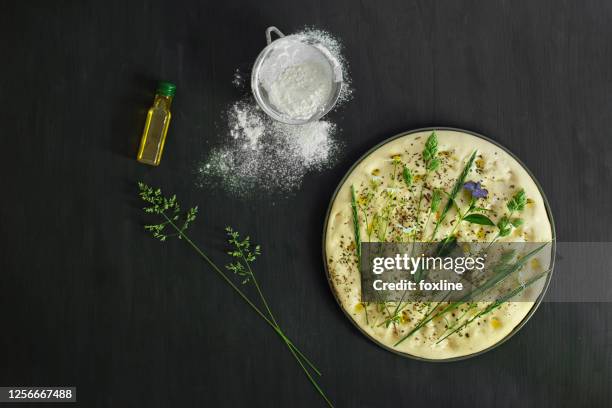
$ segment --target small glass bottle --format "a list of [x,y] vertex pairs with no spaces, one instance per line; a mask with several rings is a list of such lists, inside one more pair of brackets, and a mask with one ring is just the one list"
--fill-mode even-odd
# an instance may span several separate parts
[[176,90],[176,86],[169,82],[158,82],[158,84],[153,104],[148,112],[137,157],[138,162],[155,166],[159,165],[161,158],[171,117],[170,107]]

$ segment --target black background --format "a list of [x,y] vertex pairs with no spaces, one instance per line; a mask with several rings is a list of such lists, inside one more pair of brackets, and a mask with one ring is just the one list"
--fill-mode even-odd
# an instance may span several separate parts
[[[143,180],[178,194],[185,205],[200,204],[201,215],[191,233],[221,263],[225,223],[251,234],[265,249],[257,265],[261,282],[284,328],[324,371],[321,384],[339,407],[462,406],[607,406],[611,405],[612,305],[545,303],[520,333],[494,351],[467,361],[444,364],[421,363],[385,352],[364,338],[339,310],[325,280],[320,252],[322,225],[329,198],[345,170],[370,147],[397,132],[424,126],[453,126],[474,130],[494,138],[518,155],[539,179],[551,202],[560,241],[610,241],[612,161],[612,3],[608,1],[286,1],[157,1],[3,1],[0,7],[0,134],[2,138],[0,161],[0,385],[76,385],[81,407],[183,407],[200,406],[311,407],[323,404],[280,341],[182,242],[159,243],[144,235],[135,182]],[[195,170],[210,148],[226,140],[222,111],[243,94],[231,85],[234,69],[249,67],[265,43],[264,28],[274,24],[287,33],[308,25],[328,29],[343,40],[355,89],[354,100],[329,116],[341,126],[339,137],[347,146],[333,169],[308,176],[300,190],[290,197],[262,195],[248,200],[235,199],[218,190],[196,188]],[[136,147],[157,78],[175,81],[178,87],[169,139],[161,167],[150,168],[135,162]]]

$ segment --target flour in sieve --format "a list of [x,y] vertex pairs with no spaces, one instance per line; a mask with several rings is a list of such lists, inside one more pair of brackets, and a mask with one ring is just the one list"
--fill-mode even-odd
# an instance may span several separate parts
[[331,71],[329,67],[315,60],[311,60],[297,65],[292,65],[286,68],[272,84],[268,90],[269,100],[278,110],[292,118],[306,120],[310,118],[325,106],[329,100],[332,91],[331,80]]
[[338,108],[348,101],[352,99],[353,93],[352,83],[349,70],[349,64],[345,57],[343,52],[344,48],[340,40],[327,31],[314,28],[315,27],[307,27],[295,34],[298,38],[302,38],[308,41],[314,41],[323,45],[333,56],[339,63],[339,68],[342,72],[343,84],[335,107]]
[[299,36],[290,36],[281,41],[272,43],[272,50],[262,64],[259,75],[261,86],[265,89],[270,103],[277,111],[294,120],[307,120],[325,108],[331,98],[332,90],[333,72],[328,60],[321,50],[301,40]]

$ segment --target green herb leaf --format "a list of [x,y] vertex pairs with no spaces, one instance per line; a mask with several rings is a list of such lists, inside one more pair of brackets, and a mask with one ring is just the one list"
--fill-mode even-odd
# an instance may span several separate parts
[[402,173],[404,182],[408,188],[410,188],[412,184],[413,178],[411,173],[409,169],[405,166],[403,167],[403,171]]
[[474,213],[475,214],[470,214],[463,219],[463,221],[469,222],[469,223],[482,225],[495,226],[495,223],[487,217],[485,215]]
[[507,207],[510,212],[521,211],[523,211],[527,202],[527,198],[523,188],[516,193],[515,194],[507,204]]
[[432,196],[430,208],[432,212],[434,212],[438,210],[440,202],[442,197],[442,193],[440,189],[434,189]]
[[426,141],[425,146],[423,152],[423,159],[427,164],[431,161],[436,157],[438,150],[438,145],[437,136],[435,131],[433,131]]
[[440,163],[440,159],[436,157],[435,157],[428,162],[426,168],[427,171],[436,171],[439,167]]
[[511,233],[512,229],[512,224],[510,223],[510,219],[506,216],[504,216],[498,221],[497,226],[499,230],[499,236],[502,237],[508,236]]
[[519,218],[514,218],[510,221],[513,226],[517,228],[521,226],[524,222],[523,219]]

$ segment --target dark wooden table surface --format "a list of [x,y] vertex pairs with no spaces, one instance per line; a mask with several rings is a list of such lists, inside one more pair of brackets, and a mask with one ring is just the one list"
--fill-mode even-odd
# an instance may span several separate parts
[[[3,1],[0,7],[0,175],[0,385],[77,385],[80,407],[315,407],[323,404],[281,343],[182,242],[159,243],[144,235],[135,185],[140,179],[177,193],[185,204],[200,204],[201,216],[191,232],[223,263],[223,227],[230,223],[263,244],[264,253],[256,266],[281,323],[325,373],[321,383],[338,407],[466,406],[507,407],[611,406],[612,303],[545,303],[521,332],[501,347],[477,358],[450,364],[428,364],[398,357],[371,344],[347,320],[337,306],[325,280],[320,252],[322,225],[329,198],[344,172],[367,148],[400,131],[426,126],[454,126],[481,132],[502,143],[522,158],[540,181],[551,202],[560,241],[612,241],[612,3],[608,1],[354,1],[103,1]],[[210,149],[227,138],[221,113],[242,94],[230,85],[235,68],[249,66],[264,44],[264,29],[271,24],[289,32],[311,25],[328,30],[343,39],[355,89],[354,100],[330,117],[342,127],[339,136],[346,146],[335,168],[308,176],[300,190],[290,197],[262,195],[247,201],[230,197],[224,191],[196,188],[195,168]],[[148,168],[134,161],[136,146],[157,79],[174,80],[178,87],[168,145],[160,168]]]

